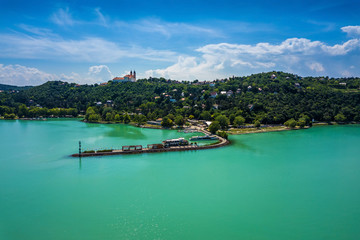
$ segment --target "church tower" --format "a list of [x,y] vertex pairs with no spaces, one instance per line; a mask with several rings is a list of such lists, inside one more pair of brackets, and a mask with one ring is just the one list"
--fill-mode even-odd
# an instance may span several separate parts
[[136,71],[134,69],[134,78],[136,81]]

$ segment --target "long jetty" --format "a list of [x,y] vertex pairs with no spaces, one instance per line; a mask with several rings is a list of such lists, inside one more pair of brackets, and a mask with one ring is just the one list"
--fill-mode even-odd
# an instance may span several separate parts
[[118,155],[127,154],[131,154],[152,153],[166,152],[181,151],[189,151],[202,150],[216,148],[222,147],[227,145],[230,143],[228,140],[218,136],[219,142],[214,144],[208,145],[199,146],[195,145],[177,146],[173,146],[166,148],[160,148],[156,149],[148,148],[144,148],[137,150],[125,150],[127,151],[119,150],[113,150],[108,152],[104,152],[98,151],[100,152],[83,153],[79,154],[79,153],[70,155],[73,157],[81,157],[102,156]]

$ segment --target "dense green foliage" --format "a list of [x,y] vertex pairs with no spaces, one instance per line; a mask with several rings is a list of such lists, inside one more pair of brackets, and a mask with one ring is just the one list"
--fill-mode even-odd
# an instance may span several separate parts
[[210,124],[209,129],[209,131],[214,134],[221,128],[220,123],[218,121],[214,121]]
[[[181,125],[184,119],[191,118],[214,121],[216,119],[224,130],[230,124],[237,126],[257,121],[262,124],[282,124],[293,117],[297,125],[301,127],[310,123],[312,119],[319,121],[360,121],[360,78],[347,78],[337,79],[325,77],[308,77],[304,78],[291,74],[280,72],[270,72],[257,74],[245,77],[238,77],[210,82],[181,82],[162,79],[143,79],[136,82],[116,83],[110,82],[105,85],[79,85],[56,81],[16,92],[0,92],[0,116],[13,113],[18,117],[57,116],[84,114],[88,121],[128,122],[133,121],[142,124],[148,120],[155,120],[159,118],[168,119],[163,123],[168,127],[174,124]],[[212,97],[211,92],[216,92],[218,96]]]
[[26,86],[22,87],[10,85],[2,84],[0,84],[0,90],[9,91],[18,91],[31,88],[33,86]]

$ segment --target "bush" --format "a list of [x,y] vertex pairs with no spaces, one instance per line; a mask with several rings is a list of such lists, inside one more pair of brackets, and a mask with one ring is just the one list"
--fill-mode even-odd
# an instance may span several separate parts
[[220,125],[222,129],[224,129],[228,128],[228,126],[230,123],[229,119],[224,115],[220,115],[218,116],[214,119],[218,122],[219,122]]
[[295,121],[292,117],[292,119],[290,119],[284,123],[284,125],[291,128],[295,128],[297,124],[296,119]]
[[97,150],[97,152],[112,152],[114,150],[110,149],[106,149],[102,150]]
[[168,128],[172,127],[173,125],[173,121],[169,118],[166,116],[165,116],[162,121],[161,124],[163,127]]
[[261,124],[259,120],[255,120],[254,123],[254,127],[256,128],[260,128]]
[[241,116],[237,116],[236,118],[235,116],[234,123],[233,125],[238,126],[240,126],[244,124],[245,122],[245,118],[244,118]]
[[88,150],[86,151],[81,152],[83,153],[95,153],[95,151],[93,150]]
[[228,134],[224,131],[219,131],[218,130],[217,135],[225,139],[228,139]]
[[337,114],[334,118],[336,122],[342,122],[346,121],[346,118],[344,114],[342,113],[338,113],[340,114]]
[[15,119],[16,117],[17,116],[13,113],[11,113],[9,114],[5,113],[4,115],[4,119]]

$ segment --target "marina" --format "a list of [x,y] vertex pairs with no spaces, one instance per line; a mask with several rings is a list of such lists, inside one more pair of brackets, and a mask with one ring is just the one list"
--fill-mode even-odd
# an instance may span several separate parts
[[148,144],[147,147],[142,147],[142,145],[134,145],[124,146],[120,149],[99,150],[97,151],[94,150],[90,151],[81,152],[81,148],[79,146],[79,153],[73,154],[70,156],[75,157],[80,157],[103,156],[115,155],[130,154],[153,153],[165,152],[180,151],[189,151],[210,149],[222,147],[228,145],[230,142],[226,139],[219,137],[215,137],[219,142],[212,144],[199,146],[196,144],[189,144],[188,141],[183,138],[165,140],[162,144]]

